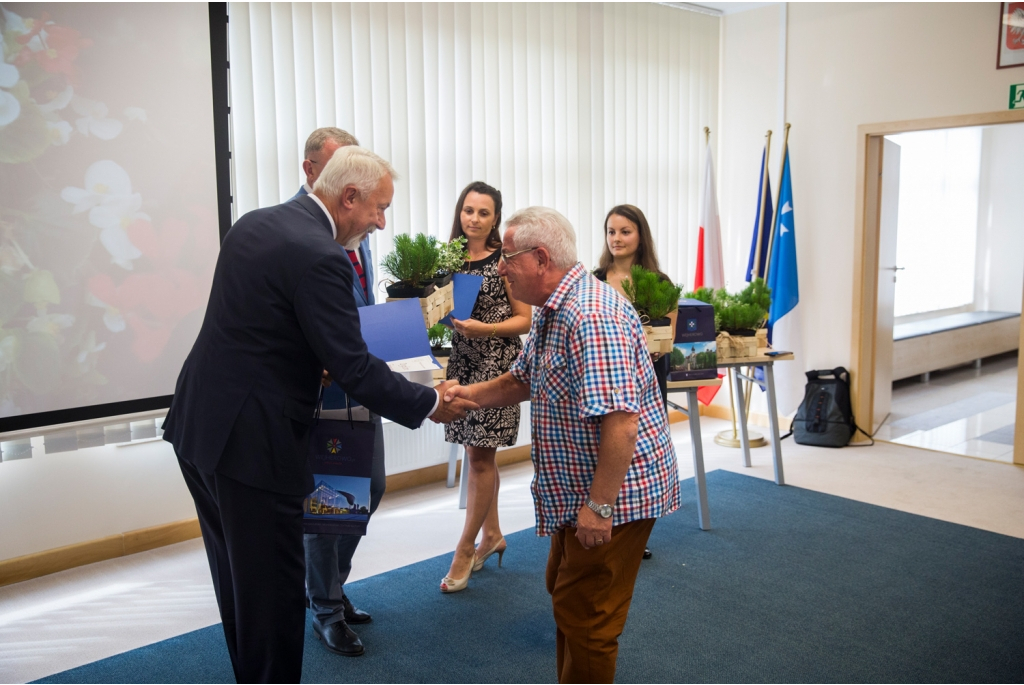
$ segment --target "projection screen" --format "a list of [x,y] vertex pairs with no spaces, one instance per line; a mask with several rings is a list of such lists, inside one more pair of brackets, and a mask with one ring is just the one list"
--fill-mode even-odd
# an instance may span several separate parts
[[0,14],[3,59],[0,65],[0,432],[167,406],[178,373],[201,325],[219,246],[217,176],[210,38],[211,11],[206,3],[2,3]]

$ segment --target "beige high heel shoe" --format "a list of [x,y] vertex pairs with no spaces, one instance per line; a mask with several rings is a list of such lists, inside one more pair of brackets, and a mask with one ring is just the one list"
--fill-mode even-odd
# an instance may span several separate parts
[[502,565],[502,559],[507,547],[507,545],[503,536],[494,546],[494,547],[481,557],[476,557],[472,571],[476,572],[482,569],[487,559],[491,556],[496,553],[498,554],[498,563],[499,569]]
[[477,560],[474,553],[473,562],[467,575],[461,579],[455,579],[446,575],[442,580],[440,584],[440,591],[443,593],[453,593],[463,590],[468,586],[468,582],[474,570],[476,570]]

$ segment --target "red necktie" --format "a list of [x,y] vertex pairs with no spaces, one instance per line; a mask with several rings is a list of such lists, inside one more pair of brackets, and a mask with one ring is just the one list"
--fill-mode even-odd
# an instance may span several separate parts
[[354,268],[359,278],[360,284],[366,299],[368,299],[367,285],[365,273],[361,264],[355,251],[351,250],[346,250]]

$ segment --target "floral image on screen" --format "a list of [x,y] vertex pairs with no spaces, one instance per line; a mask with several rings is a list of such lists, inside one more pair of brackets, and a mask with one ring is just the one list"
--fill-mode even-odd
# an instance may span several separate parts
[[0,380],[0,418],[172,394],[177,374],[201,324],[218,248],[208,30],[205,4],[0,4]]

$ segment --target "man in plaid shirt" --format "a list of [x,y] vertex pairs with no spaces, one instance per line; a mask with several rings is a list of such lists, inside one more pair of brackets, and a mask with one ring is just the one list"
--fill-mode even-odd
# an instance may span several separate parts
[[506,223],[499,273],[507,279],[513,297],[538,308],[524,350],[509,372],[489,382],[448,389],[446,398],[460,396],[490,408],[531,400],[533,485],[538,534],[552,537],[546,576],[557,627],[557,662],[559,682],[613,682],[619,637],[624,627],[642,555],[656,518],[670,513],[679,507],[678,470],[666,415],[640,321],[632,306],[609,286],[590,275],[577,260],[573,227],[562,215],[551,209],[535,206],[515,213]]

